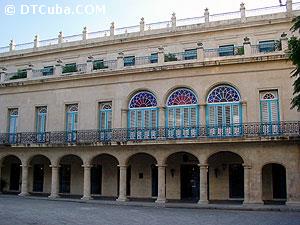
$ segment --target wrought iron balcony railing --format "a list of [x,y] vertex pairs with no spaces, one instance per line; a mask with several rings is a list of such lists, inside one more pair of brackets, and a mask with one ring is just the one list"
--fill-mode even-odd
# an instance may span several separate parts
[[62,131],[47,132],[41,133],[33,132],[11,133],[0,133],[0,144],[5,145],[19,145],[42,144],[52,145],[69,144],[96,144],[101,143],[105,144],[113,142],[118,142],[122,143],[131,142],[154,141],[183,140],[188,139],[193,140],[202,139],[216,139],[239,138],[248,138],[263,137],[267,138],[284,137],[300,137],[300,121],[293,122],[267,123],[253,123],[235,124],[220,126],[205,126],[183,127],[179,127],[137,128],[125,128],[98,130]]

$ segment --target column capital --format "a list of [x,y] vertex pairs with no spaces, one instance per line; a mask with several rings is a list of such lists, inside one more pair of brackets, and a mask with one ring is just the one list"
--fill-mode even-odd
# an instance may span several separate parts
[[157,167],[167,167],[167,164],[156,164]]
[[129,165],[122,164],[121,165],[117,165],[118,167],[123,168],[127,168],[128,166]]
[[199,168],[202,169],[208,169],[208,166],[210,165],[206,164],[198,164]]
[[31,166],[28,164],[21,164],[20,167],[25,168],[29,168]]
[[252,166],[247,164],[243,164],[244,169],[251,169],[252,167]]
[[56,168],[57,169],[61,166],[59,165],[49,165],[50,168],[54,168],[55,169]]
[[91,168],[93,166],[90,164],[83,164],[82,167],[85,168]]

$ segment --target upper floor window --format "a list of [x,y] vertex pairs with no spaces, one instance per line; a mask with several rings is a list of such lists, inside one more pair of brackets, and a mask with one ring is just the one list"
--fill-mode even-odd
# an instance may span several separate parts
[[199,115],[199,113],[198,100],[195,94],[192,90],[185,88],[179,88],[172,92],[169,96],[167,100],[166,107],[167,105],[166,114],[166,126],[169,127],[189,127],[198,125]]
[[234,54],[234,45],[222,45],[224,46],[219,46],[219,56],[233,56]]
[[150,63],[157,63],[158,61],[158,53],[152,53],[150,56]]
[[104,69],[108,68],[109,67],[104,64],[104,60],[94,60],[93,63],[93,70]]
[[42,71],[42,75],[44,76],[53,75],[54,69],[54,67],[52,66],[47,66],[43,68]]
[[271,52],[275,51],[276,47],[275,45],[275,41],[273,40],[267,40],[265,41],[259,41],[259,52]]
[[241,132],[240,124],[242,120],[242,115],[241,98],[239,92],[234,88],[228,85],[219,85],[211,90],[207,98],[207,123],[209,127],[209,131],[210,135],[215,136],[215,135],[220,136],[226,136],[239,135]]
[[68,141],[75,141],[76,139],[76,135],[78,127],[78,104],[72,104],[66,106],[66,125],[67,137]]
[[19,113],[17,108],[12,108],[14,109],[9,109],[8,113],[9,115],[8,131],[9,133],[9,142],[12,143],[16,143],[16,135],[18,127],[18,119]]
[[135,64],[135,56],[126,56],[128,57],[124,57],[124,64],[125,68],[127,66],[134,66]]
[[100,103],[99,106],[99,120],[100,126],[99,124],[100,130],[105,129],[111,129],[112,127],[112,103],[110,102],[106,102],[104,103]]
[[189,50],[185,50],[184,55],[184,59],[186,60],[197,59],[197,50],[195,49],[187,49]]
[[40,142],[44,142],[45,140],[46,125],[47,115],[47,107],[45,106],[41,106],[43,107],[37,107],[36,110],[36,124],[37,140]]
[[68,73],[77,72],[77,68],[76,63],[68,63],[70,64],[65,64],[65,66],[63,68],[62,73]]
[[158,123],[158,114],[157,101],[155,95],[148,91],[140,91],[133,96],[130,101],[129,104],[128,124],[130,128],[136,127],[143,128],[148,128],[157,127]]
[[260,94],[260,106],[261,122],[272,123],[280,121],[279,106],[278,91],[276,90],[272,90],[268,91],[261,91]]
[[20,79],[27,78],[27,70],[25,69],[18,69],[17,72],[18,73],[15,73],[12,77],[11,75],[10,80]]

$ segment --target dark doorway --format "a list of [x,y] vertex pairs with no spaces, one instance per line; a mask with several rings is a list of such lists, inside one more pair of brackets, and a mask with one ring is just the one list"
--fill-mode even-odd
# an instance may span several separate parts
[[96,194],[101,195],[102,193],[102,166],[100,165],[96,165],[91,168],[91,194]]
[[229,167],[229,197],[232,198],[243,198],[244,196],[244,169],[242,165],[240,164],[230,164]]
[[44,165],[40,164],[35,164],[33,168],[33,192],[43,192],[44,176]]
[[181,199],[184,200],[196,201],[199,200],[199,167],[196,165],[181,165]]
[[68,165],[62,164],[60,168],[60,193],[70,193],[71,177],[71,165]]
[[151,164],[151,170],[152,186],[152,197],[157,197],[158,195],[158,167],[153,164],[152,166]]
[[20,179],[20,175],[21,169],[20,164],[16,163],[12,163],[11,165],[10,176],[10,185],[9,189],[12,191],[18,191],[20,190],[19,185]]
[[286,175],[285,168],[282,166],[278,164],[272,164],[272,173],[273,191],[273,198],[276,199],[286,199],[287,194],[286,193]]
[[120,184],[120,167],[117,167],[117,196],[119,196]]
[[131,182],[131,166],[129,166],[127,167],[126,180],[126,195],[129,196],[130,196],[131,192],[130,186]]

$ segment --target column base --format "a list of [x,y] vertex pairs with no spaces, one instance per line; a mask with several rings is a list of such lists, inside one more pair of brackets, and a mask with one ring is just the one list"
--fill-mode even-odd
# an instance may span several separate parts
[[164,204],[168,201],[165,199],[158,199],[154,202],[160,204]]
[[92,199],[92,197],[90,196],[84,196],[80,199],[83,200],[87,201]]
[[200,200],[199,199],[198,204],[202,205],[206,205],[210,203],[209,202],[208,200]]
[[296,207],[300,207],[300,201],[287,201],[286,204],[287,206]]
[[30,194],[27,192],[23,192],[17,195],[23,197],[25,196],[28,196]]
[[52,194],[47,197],[50,199],[54,199],[59,198],[61,197],[57,194],[53,194],[52,196]]
[[119,202],[125,202],[129,200],[125,197],[119,197],[115,200]]

